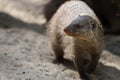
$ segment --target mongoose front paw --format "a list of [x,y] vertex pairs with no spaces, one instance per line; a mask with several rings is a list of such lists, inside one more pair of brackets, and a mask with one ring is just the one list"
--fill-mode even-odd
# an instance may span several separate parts
[[63,63],[63,58],[61,59],[54,59],[52,63],[57,64]]

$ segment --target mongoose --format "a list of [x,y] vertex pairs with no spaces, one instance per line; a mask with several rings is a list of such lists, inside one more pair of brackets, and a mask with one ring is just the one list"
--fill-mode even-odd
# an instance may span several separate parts
[[[103,29],[101,24],[99,20],[94,13],[84,2],[80,1],[69,1],[65,3],[64,3],[57,11],[50,21],[48,25],[49,35],[51,43],[52,48],[54,52],[56,58],[55,61],[60,62],[63,60],[64,53],[67,53],[72,54],[72,59],[78,71],[81,78],[87,80],[89,80],[89,78],[87,74],[86,73],[90,74],[90,73],[94,72],[95,69],[101,54],[103,46]],[[83,56],[85,53],[89,53],[91,57],[91,61],[88,67],[89,68],[85,70],[83,66],[84,66],[83,63],[84,63]]]
[[[105,28],[105,33],[120,33],[120,0],[81,0],[84,1],[91,9],[92,7],[92,9],[99,18],[103,25],[104,30]],[[47,4],[46,5],[44,11],[45,16],[48,22],[50,19],[59,7],[60,6],[67,1],[69,0],[49,0],[51,1]]]

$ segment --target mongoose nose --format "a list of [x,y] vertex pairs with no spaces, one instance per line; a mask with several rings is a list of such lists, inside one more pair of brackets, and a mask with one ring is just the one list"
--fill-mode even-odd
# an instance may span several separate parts
[[67,31],[65,27],[64,32],[66,32]]
[[65,27],[64,32],[68,32],[68,31]]

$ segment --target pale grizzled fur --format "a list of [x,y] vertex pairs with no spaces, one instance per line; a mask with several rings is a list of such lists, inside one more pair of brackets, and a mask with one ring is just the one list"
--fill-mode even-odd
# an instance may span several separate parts
[[[50,21],[48,25],[49,34],[48,34],[50,38],[50,40],[53,46],[54,45],[58,45],[56,46],[60,49],[58,50],[62,50],[66,53],[68,53],[72,54],[73,62],[76,56],[82,57],[80,55],[85,53],[96,54],[101,54],[103,46],[103,29],[101,24],[99,20],[94,13],[84,2],[80,1],[69,1],[67,2],[61,6],[53,17]],[[86,32],[87,37],[83,37],[83,39],[78,37],[79,38],[76,38],[69,36],[66,34],[65,33],[63,29],[73,22],[78,16],[83,16],[86,15],[91,17],[95,20],[96,24],[96,28],[97,28],[95,32],[90,31],[92,32],[90,34]],[[56,52],[55,54],[57,54]],[[78,54],[75,54],[76,53]]]

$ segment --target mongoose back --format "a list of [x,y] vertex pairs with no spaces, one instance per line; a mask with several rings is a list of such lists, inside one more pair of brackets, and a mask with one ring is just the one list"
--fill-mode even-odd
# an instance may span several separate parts
[[[64,53],[68,53],[72,54],[72,59],[78,71],[81,78],[87,80],[89,80],[89,78],[87,74],[88,72],[88,74],[92,73],[95,69],[101,54],[103,46],[103,29],[101,24],[99,20],[94,13],[84,2],[80,1],[69,1],[65,3],[57,10],[57,11],[53,17],[50,21],[48,25],[49,29],[49,35],[51,43],[52,48],[54,52],[56,58],[55,61],[60,62],[63,60]],[[89,53],[91,57],[91,60],[89,65],[87,69],[84,69],[84,64],[83,66],[84,61],[83,57],[85,53]]]

